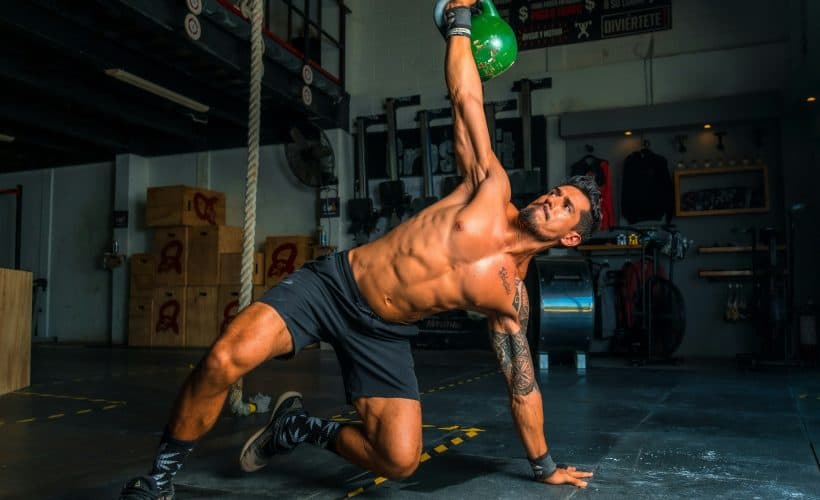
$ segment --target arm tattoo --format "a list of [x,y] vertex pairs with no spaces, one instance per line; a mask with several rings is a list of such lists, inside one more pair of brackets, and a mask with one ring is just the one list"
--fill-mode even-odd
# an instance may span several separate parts
[[520,279],[516,279],[515,285],[516,289],[513,304],[518,313],[519,329],[513,332],[503,332],[493,331],[492,335],[493,345],[501,370],[507,381],[513,396],[518,395],[524,396],[530,394],[533,390],[537,390],[532,362],[526,334],[529,315],[529,303],[526,290]]
[[509,381],[512,372],[511,351],[508,339],[509,336],[506,333],[493,331],[491,335],[494,350],[498,360],[500,368],[506,379]]
[[515,284],[516,292],[514,297],[513,306],[518,313],[518,318],[525,335],[527,333],[530,310],[530,304],[527,290],[523,281],[517,278]]
[[505,267],[501,267],[499,274],[506,293],[509,296],[512,292],[510,285],[508,282],[508,273]]

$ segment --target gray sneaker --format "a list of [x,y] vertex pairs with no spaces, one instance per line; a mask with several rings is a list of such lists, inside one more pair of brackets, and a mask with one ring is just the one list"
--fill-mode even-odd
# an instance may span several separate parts
[[277,401],[267,425],[248,439],[243,448],[240,455],[240,464],[243,471],[248,472],[254,472],[266,466],[270,458],[274,455],[289,453],[295,446],[283,446],[279,439],[283,431],[282,426],[287,417],[305,412],[302,403],[302,396],[299,392],[290,391],[281,395]]

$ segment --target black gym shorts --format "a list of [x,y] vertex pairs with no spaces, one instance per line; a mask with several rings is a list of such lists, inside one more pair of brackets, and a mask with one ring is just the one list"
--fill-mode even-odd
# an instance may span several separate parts
[[348,404],[359,397],[393,397],[419,400],[419,392],[409,338],[419,333],[416,326],[385,321],[374,313],[361,294],[354,280],[346,252],[338,252],[320,260],[307,263],[264,294],[258,301],[273,307],[284,320],[293,338],[293,356],[307,345],[322,340],[333,346],[341,366]]

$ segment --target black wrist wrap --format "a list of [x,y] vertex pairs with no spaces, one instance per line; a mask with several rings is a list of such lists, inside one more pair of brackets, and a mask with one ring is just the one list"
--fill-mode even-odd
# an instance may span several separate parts
[[540,457],[534,459],[530,459],[529,461],[533,471],[533,477],[536,481],[540,481],[552,475],[557,468],[555,463],[548,452]]
[[447,38],[454,36],[462,36],[471,37],[471,23],[472,11],[471,7],[465,6],[461,6],[459,7],[455,7],[445,12],[445,17],[447,25],[447,30],[446,34]]

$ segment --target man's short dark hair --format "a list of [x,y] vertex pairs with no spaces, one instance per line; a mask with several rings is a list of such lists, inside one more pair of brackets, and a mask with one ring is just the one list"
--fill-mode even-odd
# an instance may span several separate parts
[[564,185],[572,186],[578,189],[588,198],[590,205],[590,211],[584,210],[580,212],[580,221],[573,229],[578,232],[581,237],[582,241],[586,240],[591,237],[592,233],[598,230],[602,217],[600,205],[601,194],[594,178],[584,175],[580,175],[569,178],[565,181]]

